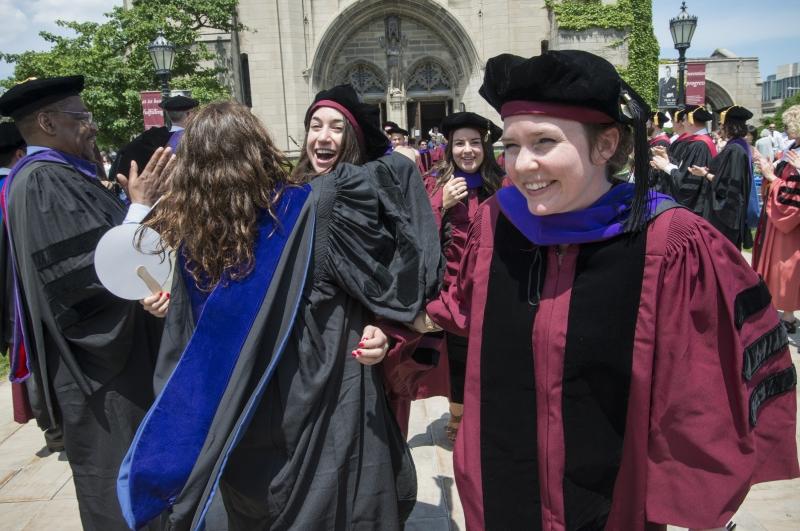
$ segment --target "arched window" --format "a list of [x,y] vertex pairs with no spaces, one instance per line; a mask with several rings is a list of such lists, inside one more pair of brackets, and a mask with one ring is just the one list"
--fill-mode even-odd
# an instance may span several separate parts
[[347,83],[351,84],[360,96],[371,95],[377,95],[384,96],[386,89],[386,84],[384,75],[374,67],[366,63],[360,62],[349,67],[340,78],[339,83],[343,84]]
[[449,76],[442,66],[433,61],[426,61],[415,68],[408,79],[406,86],[408,92],[432,92],[451,91],[452,83]]

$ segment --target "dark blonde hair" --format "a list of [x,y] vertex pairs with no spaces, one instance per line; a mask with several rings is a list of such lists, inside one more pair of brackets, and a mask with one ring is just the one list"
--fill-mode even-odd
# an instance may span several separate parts
[[[337,166],[342,163],[349,163],[359,165],[367,161],[363,150],[359,144],[355,130],[348,120],[345,118],[342,139],[337,160],[331,171]],[[296,183],[305,183],[309,182],[319,175],[314,168],[308,155],[307,149],[308,137],[308,130],[307,128],[300,157],[291,174],[291,180]]]
[[[497,191],[500,187],[505,174],[495,159],[493,146],[489,139],[489,134],[484,130],[472,127],[469,128],[478,131],[481,136],[481,144],[484,154],[483,160],[479,169],[483,180],[483,188],[490,195]],[[437,190],[446,184],[454,174],[457,168],[453,158],[452,145],[453,136],[457,129],[449,135],[445,150],[445,157],[440,161],[430,170],[429,174],[436,175],[436,184],[434,190]]]
[[153,215],[145,224],[159,232],[164,243],[182,254],[188,271],[200,289],[210,291],[220,282],[245,278],[254,268],[254,246],[260,220],[264,212],[276,219],[274,208],[284,184],[288,179],[288,163],[284,156],[274,145],[266,129],[247,107],[234,102],[224,101],[209,104],[197,110],[190,118],[178,148],[175,165],[167,179],[166,192],[154,210]]

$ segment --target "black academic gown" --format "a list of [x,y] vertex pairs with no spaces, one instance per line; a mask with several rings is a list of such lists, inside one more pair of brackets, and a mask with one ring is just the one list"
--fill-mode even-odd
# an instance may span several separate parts
[[696,213],[700,214],[703,210],[708,184],[707,179],[693,175],[688,168],[692,166],[708,167],[712,159],[712,154],[705,142],[694,140],[684,140],[678,139],[669,147],[668,154],[671,161],[679,167],[669,173],[661,172],[661,183],[657,188],[662,192],[672,196],[677,202]]
[[[335,172],[314,179],[305,217],[298,221],[237,362],[197,463],[166,517],[168,529],[193,529],[203,520],[202,509],[216,491],[215,474],[221,474],[220,489],[229,516],[229,529],[399,530],[413,507],[416,495],[416,478],[410,452],[388,407],[379,367],[363,366],[350,356],[360,340],[363,328],[377,317],[409,323],[421,308],[425,299],[437,293],[440,257],[438,237],[428,200],[415,164],[400,155],[391,155],[363,167],[341,164]],[[194,331],[195,322],[183,275],[176,274],[155,379],[157,393],[166,383]],[[241,422],[246,403],[284,328],[291,327],[290,341],[240,443],[234,445],[230,435]],[[296,317],[291,312],[298,291],[303,292]],[[306,277],[299,266],[308,258],[310,266]],[[313,245],[313,254],[307,255],[308,241]]]
[[715,176],[706,189],[706,194],[704,198],[702,216],[709,221],[736,246],[741,249],[743,244],[753,245],[746,224],[746,217],[752,179],[750,161],[747,153],[741,145],[729,141],[723,150],[712,161],[708,171]]
[[[2,301],[0,304],[0,355],[4,355],[11,345],[13,338],[13,281],[9,259],[8,247],[6,232],[1,213],[0,215],[0,289],[2,289]],[[0,176],[0,191],[6,178],[5,174]]]
[[83,175],[70,166],[48,162],[34,162],[22,169],[13,180],[7,207],[25,308],[30,347],[28,354],[35,366],[32,372],[39,384],[44,405],[39,423],[45,427],[61,423],[65,448],[73,475],[83,528],[100,531],[126,529],[115,494],[115,486],[118,469],[137,427],[153,398],[151,383],[161,324],[144,311],[138,302],[119,299],[107,291],[98,280],[93,263],[94,251],[101,236],[124,219],[126,211],[124,204],[98,182]]

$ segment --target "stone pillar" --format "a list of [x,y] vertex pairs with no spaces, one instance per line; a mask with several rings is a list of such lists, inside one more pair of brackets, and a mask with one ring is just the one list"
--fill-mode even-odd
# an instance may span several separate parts
[[407,128],[406,105],[407,98],[404,84],[403,51],[407,44],[407,37],[401,33],[401,18],[396,15],[390,15],[385,18],[385,36],[379,39],[381,45],[386,51],[387,71],[387,120],[397,123],[401,128]]

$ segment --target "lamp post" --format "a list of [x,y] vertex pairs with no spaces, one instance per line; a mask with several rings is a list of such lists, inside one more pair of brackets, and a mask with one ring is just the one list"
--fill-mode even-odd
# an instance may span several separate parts
[[175,46],[165,38],[163,32],[159,32],[159,34],[153,42],[147,47],[155,67],[155,73],[161,82],[162,99],[168,98],[170,94],[169,81],[173,64],[175,52]]
[[681,11],[677,17],[670,19],[670,29],[674,45],[679,52],[679,60],[678,67],[679,71],[678,90],[678,106],[685,105],[685,91],[684,84],[686,65],[686,51],[690,46],[693,35],[697,25],[697,17],[689,15],[686,11],[686,3],[682,1]]

